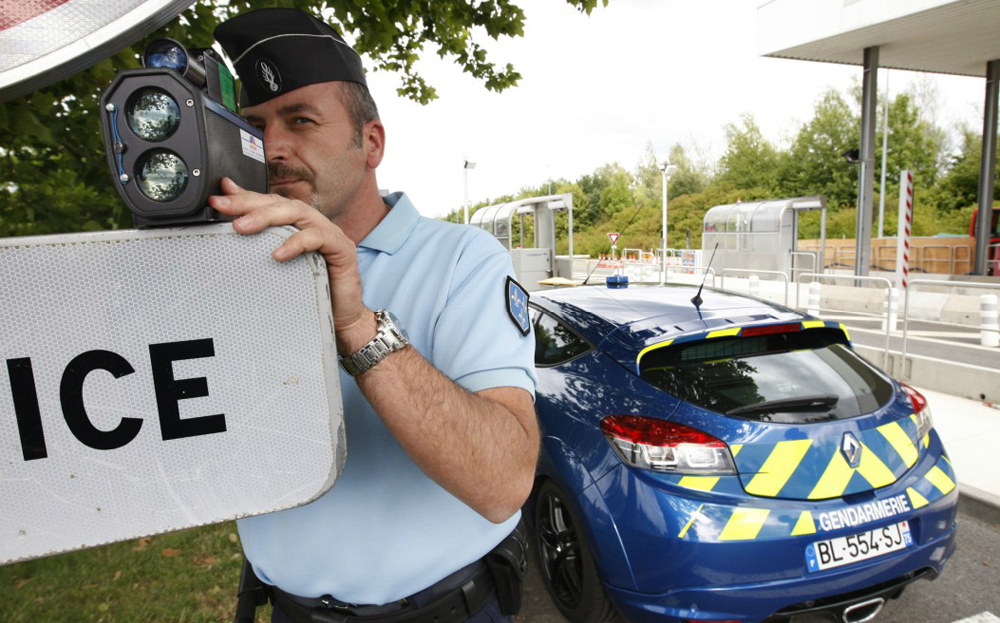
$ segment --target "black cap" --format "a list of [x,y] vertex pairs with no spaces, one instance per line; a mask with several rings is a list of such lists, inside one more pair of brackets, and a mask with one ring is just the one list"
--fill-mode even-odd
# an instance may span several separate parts
[[242,81],[241,106],[253,106],[310,84],[334,81],[350,81],[366,86],[364,70],[359,54],[346,43],[335,29],[310,14],[294,9],[273,8],[257,10],[240,15],[218,25],[213,34],[232,61]]

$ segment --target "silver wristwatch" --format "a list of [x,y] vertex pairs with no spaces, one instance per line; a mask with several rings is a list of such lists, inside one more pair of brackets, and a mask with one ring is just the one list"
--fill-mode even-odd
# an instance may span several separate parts
[[400,350],[408,344],[409,340],[398,319],[390,312],[381,308],[375,312],[378,323],[378,330],[376,336],[367,344],[356,352],[348,356],[338,356],[338,360],[344,369],[352,376],[356,376],[370,369],[392,352]]

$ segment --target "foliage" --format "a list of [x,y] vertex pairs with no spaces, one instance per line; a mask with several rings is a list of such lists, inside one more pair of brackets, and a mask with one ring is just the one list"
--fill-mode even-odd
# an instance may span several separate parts
[[[957,210],[976,205],[978,201],[979,172],[982,158],[982,136],[969,128],[963,128],[962,133],[962,145],[959,152],[951,157],[948,170],[940,179],[934,190],[933,199],[942,210],[948,211]],[[1000,184],[995,176],[994,181],[994,197],[1000,197]]]
[[834,89],[828,89],[818,100],[813,118],[800,129],[793,142],[787,157],[783,159],[779,172],[780,186],[783,196],[803,196],[822,195],[826,197],[830,206],[848,206],[856,204],[857,188],[857,172],[855,168],[847,166],[842,156],[844,152],[857,144],[860,128],[859,120],[852,112],[845,98]]
[[719,162],[720,172],[715,181],[733,188],[757,188],[773,191],[778,191],[778,175],[780,156],[775,146],[764,137],[759,127],[751,114],[745,113],[741,116],[739,124],[726,123],[723,128],[728,147]]
[[[898,193],[899,171],[903,169],[911,169],[914,174],[914,184],[927,188],[932,187],[938,176],[938,162],[941,145],[938,133],[933,130],[928,122],[921,119],[919,112],[908,93],[899,93],[889,105],[889,138],[887,146],[886,189],[888,193]],[[881,156],[876,156],[875,180],[879,181],[881,174]],[[882,138],[881,125],[878,125],[876,144],[881,150]]]
[[[668,213],[668,242],[670,247],[700,247],[703,215],[712,206],[734,202],[820,194],[828,199],[827,238],[854,238],[856,225],[857,166],[844,161],[843,152],[858,145],[861,118],[851,103],[861,95],[857,85],[842,92],[830,88],[816,100],[813,117],[799,128],[786,151],[767,140],[751,115],[746,114],[724,127],[728,143],[714,176],[712,166],[690,159],[683,145],[675,144],[669,150],[668,161],[678,167],[669,180]],[[967,234],[972,208],[976,203],[981,137],[971,130],[964,130],[961,151],[949,158],[943,157],[944,133],[917,104],[933,107],[932,93],[899,93],[890,101],[888,171],[897,173],[887,176],[885,230],[889,236],[895,234],[898,199],[898,170],[907,166],[916,172],[914,235]],[[559,179],[554,192],[572,192],[574,200],[574,252],[596,256],[610,253],[608,231],[623,233],[617,249],[650,249],[660,247],[662,222],[662,176],[653,144],[648,144],[631,172],[616,162],[604,165],[572,182]],[[800,239],[819,238],[820,212],[802,213],[799,228]],[[548,194],[544,180],[536,187],[523,187],[518,194],[486,201],[479,205],[489,205],[519,198]],[[557,253],[567,253],[565,219],[557,222]],[[459,209],[446,218],[460,223],[463,217]],[[532,239],[527,225],[526,241]]]
[[[137,44],[65,80],[3,105],[0,111],[0,158],[5,164],[0,170],[0,236],[5,236],[116,228],[131,225],[131,219],[113,189],[98,126],[98,103],[101,90],[112,80],[115,70],[136,67],[142,50],[150,40],[169,36],[191,48],[211,46],[215,25],[250,8],[296,7],[334,21],[374,69],[399,74],[399,94],[424,104],[437,97],[434,88],[416,72],[415,63],[428,46],[478,79],[490,90],[499,91],[515,86],[521,76],[511,64],[496,65],[476,38],[482,32],[491,39],[524,36],[525,12],[511,0],[384,0],[377,2],[359,2],[355,0],[245,0],[229,3],[222,0],[201,0],[178,18]],[[564,0],[588,15],[600,4],[606,6],[609,0]]]

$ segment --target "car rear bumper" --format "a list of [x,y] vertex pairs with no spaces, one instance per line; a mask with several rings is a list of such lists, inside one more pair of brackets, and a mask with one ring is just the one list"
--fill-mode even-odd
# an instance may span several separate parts
[[631,623],[663,623],[692,620],[713,621],[779,622],[788,620],[792,615],[820,612],[832,612],[839,616],[846,607],[878,596],[896,598],[908,583],[921,579],[935,579],[955,549],[955,528],[953,507],[950,526],[935,538],[902,552],[840,568],[814,574],[805,573],[798,578],[720,585],[680,588],[657,594],[641,593],[604,585],[623,617]]
[[[630,573],[616,572],[614,565],[602,564],[606,590],[630,623],[688,620],[765,621],[777,613],[806,609],[824,599],[831,608],[847,598],[861,598],[884,585],[938,575],[953,551],[958,494],[953,472],[936,439],[930,450],[902,479],[892,485],[844,499],[804,501],[755,498],[733,488],[731,495],[720,483],[710,492],[699,492],[672,485],[672,479],[654,478],[624,466],[606,475],[580,497],[581,503],[598,496],[617,529]],[[835,568],[810,572],[807,568],[806,547],[815,542],[874,530],[903,521],[907,521],[915,542],[906,549]],[[926,476],[938,470],[948,478]]]

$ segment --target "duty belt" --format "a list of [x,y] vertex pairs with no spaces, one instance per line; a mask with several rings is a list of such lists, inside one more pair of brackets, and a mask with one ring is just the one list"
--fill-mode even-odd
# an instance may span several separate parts
[[[343,604],[334,600],[311,598],[302,598],[272,587],[272,598],[275,605],[294,623],[349,623],[363,621],[367,623],[459,623],[468,619],[482,609],[494,591],[494,580],[485,564],[477,563],[474,573],[460,585],[446,590],[438,595],[433,595],[436,586],[397,603],[382,605],[365,605]],[[419,603],[426,599],[426,603]]]

